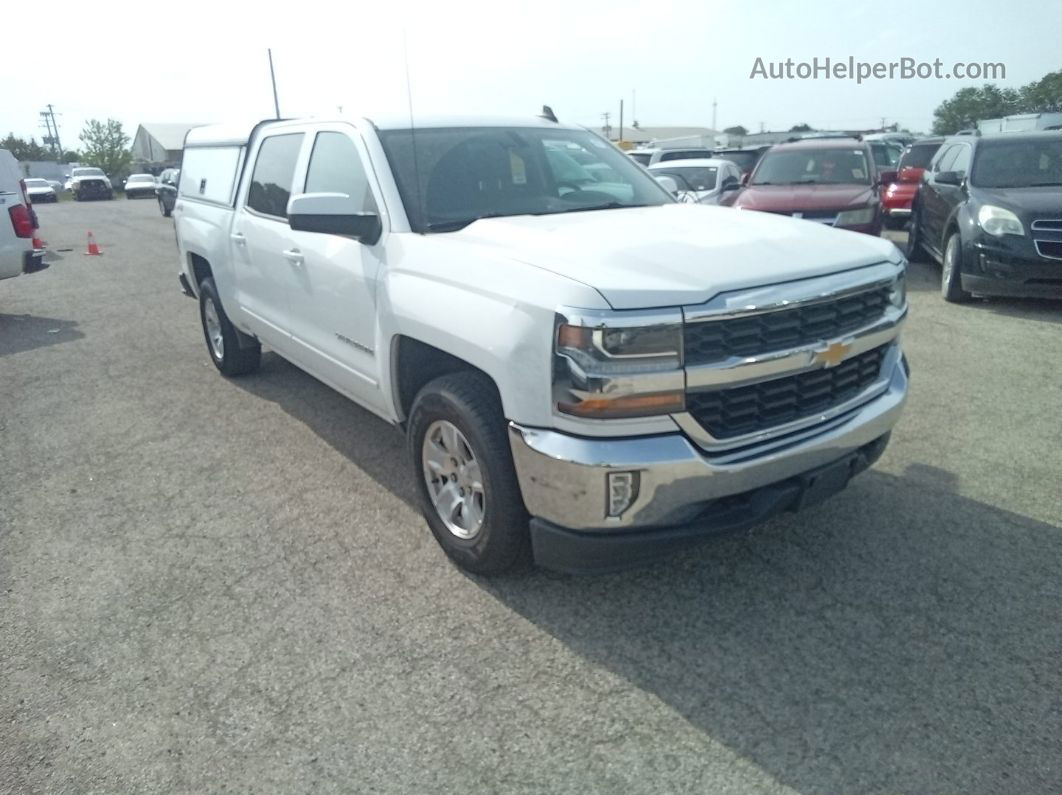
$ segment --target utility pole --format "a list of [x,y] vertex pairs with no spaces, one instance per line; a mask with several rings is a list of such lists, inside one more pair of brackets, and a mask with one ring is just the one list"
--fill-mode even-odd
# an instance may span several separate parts
[[275,77],[271,48],[267,49],[267,50],[274,102],[275,110],[275,116],[278,120],[281,118],[280,114],[278,98]]
[[717,131],[716,124],[716,113],[717,103],[716,98],[713,98],[712,109],[712,127],[713,133]]
[[611,139],[611,127],[609,121],[611,116],[610,112],[605,112],[601,114],[604,122],[603,126],[603,130],[605,134],[606,138]]
[[55,154],[55,141],[52,130],[50,116],[47,111],[42,111],[39,115],[41,116],[47,133],[44,139],[44,143],[50,147],[54,157]]
[[62,151],[61,143],[59,137],[58,123],[56,119],[53,105],[49,104],[47,106],[48,110],[40,112],[40,115],[44,121],[48,136],[45,142],[50,145],[53,153],[57,159],[61,159]]
[[881,117],[881,125],[880,129],[884,132],[885,128],[885,121],[886,121],[885,117]]
[[765,131],[764,122],[760,120],[759,124],[760,128],[760,133],[762,133]]
[[636,90],[632,88],[632,115],[631,113],[633,127],[638,128],[638,123],[636,109]]
[[624,101],[621,97],[619,108],[619,127],[618,140],[621,141],[623,140],[624,115]]

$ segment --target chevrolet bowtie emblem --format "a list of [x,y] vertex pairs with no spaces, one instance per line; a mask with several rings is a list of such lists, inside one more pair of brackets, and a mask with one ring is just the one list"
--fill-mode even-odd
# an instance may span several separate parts
[[814,361],[822,364],[827,368],[835,366],[839,364],[843,361],[852,345],[839,342],[836,342],[831,344],[823,350],[816,353]]

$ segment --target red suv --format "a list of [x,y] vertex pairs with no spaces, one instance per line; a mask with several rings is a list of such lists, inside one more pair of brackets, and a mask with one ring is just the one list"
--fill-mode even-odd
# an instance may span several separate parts
[[882,220],[879,187],[883,182],[895,180],[896,171],[877,171],[870,147],[865,142],[852,138],[816,138],[777,145],[768,150],[759,161],[744,187],[728,204],[741,209],[778,213],[877,236],[881,233]]
[[897,180],[888,185],[883,195],[882,202],[885,226],[891,229],[901,229],[911,216],[912,202],[918,191],[924,171],[943,142],[943,138],[937,137],[918,140],[909,146],[902,155],[898,164]]

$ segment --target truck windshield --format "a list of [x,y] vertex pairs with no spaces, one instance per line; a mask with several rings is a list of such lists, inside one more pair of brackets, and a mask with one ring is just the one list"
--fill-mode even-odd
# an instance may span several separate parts
[[455,231],[481,218],[547,214],[665,204],[675,200],[635,163],[604,139],[583,130],[512,127],[469,127],[386,130],[379,133],[413,230],[421,233]]

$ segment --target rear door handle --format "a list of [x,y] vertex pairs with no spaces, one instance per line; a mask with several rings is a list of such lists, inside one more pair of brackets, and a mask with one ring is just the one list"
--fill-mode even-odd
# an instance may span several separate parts
[[282,251],[282,255],[294,266],[301,267],[304,261],[304,257],[300,250],[296,248],[293,248]]
[[238,245],[245,245],[246,241],[245,237],[242,233],[236,232],[230,235],[231,240],[235,242]]

